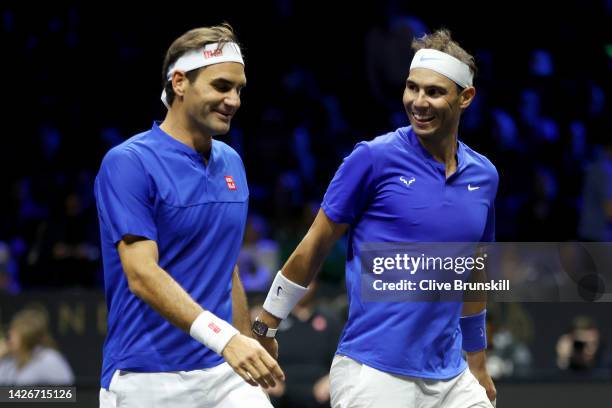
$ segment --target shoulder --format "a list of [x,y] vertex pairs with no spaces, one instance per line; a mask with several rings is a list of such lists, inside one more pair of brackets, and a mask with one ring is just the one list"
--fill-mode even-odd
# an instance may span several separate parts
[[121,166],[123,164],[134,164],[141,166],[145,158],[147,153],[155,150],[150,135],[151,130],[136,135],[128,139],[122,143],[110,149],[103,158],[101,168]]
[[402,138],[403,138],[408,129],[409,128],[399,128],[393,131],[380,135],[369,141],[364,142],[362,143],[366,144],[371,151],[373,155],[378,156],[389,154],[389,151],[396,147],[406,145],[402,143]]
[[236,150],[226,143],[217,139],[214,139],[214,143],[218,146],[218,150],[222,156],[241,161],[241,157],[240,156]]
[[53,348],[43,347],[39,346],[36,350],[31,363],[31,373],[35,373],[39,378],[38,382],[42,383],[57,384],[71,384],[74,380],[74,376],[71,368],[68,362],[62,354]]
[[41,347],[37,350],[35,358],[42,364],[47,365],[63,365],[67,364],[65,359],[57,350],[50,348],[45,347]]
[[217,153],[223,161],[231,166],[238,166],[243,168],[244,166],[242,159],[236,150],[235,150],[230,146],[224,142],[220,141],[221,140],[214,139],[215,147]]
[[5,368],[11,366],[15,366],[15,359],[10,355],[6,355],[0,358],[0,370],[7,369]]
[[466,159],[470,161],[470,164],[474,165],[478,167],[486,172],[496,179],[500,178],[499,177],[498,172],[495,166],[486,156],[482,154],[477,152],[462,142],[460,142],[463,146],[465,150]]
[[399,146],[401,137],[400,129],[380,135],[372,139],[358,142],[355,146],[349,156],[354,159],[359,161],[363,165],[369,165],[389,155],[393,151],[394,147]]
[[152,131],[146,131],[133,136],[116,146],[110,149],[104,156],[103,163],[106,162],[125,159],[134,159],[138,156],[142,155],[147,149],[147,145],[150,145],[151,138],[149,136]]

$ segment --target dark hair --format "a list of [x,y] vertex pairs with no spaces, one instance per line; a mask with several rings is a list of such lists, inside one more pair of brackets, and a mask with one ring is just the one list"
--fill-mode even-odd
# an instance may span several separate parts
[[[217,26],[205,27],[193,29],[183,34],[173,42],[167,51],[164,60],[162,71],[162,82],[166,95],[168,105],[171,105],[175,97],[175,94],[172,86],[172,82],[167,79],[168,68],[187,52],[203,48],[206,44],[217,43],[221,45],[228,42],[238,42],[231,26],[227,22]],[[198,69],[186,73],[187,79],[191,82],[195,81],[200,70]]]
[[422,37],[413,40],[411,47],[415,52],[425,48],[438,50],[454,57],[468,65],[473,75],[476,76],[477,72],[477,68],[475,62],[474,57],[464,50],[456,41],[452,40],[450,31],[447,29],[440,29],[431,34],[427,34]]

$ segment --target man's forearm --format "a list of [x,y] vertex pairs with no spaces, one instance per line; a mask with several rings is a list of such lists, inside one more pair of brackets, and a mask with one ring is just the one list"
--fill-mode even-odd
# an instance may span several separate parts
[[317,240],[309,239],[308,233],[283,266],[282,271],[285,277],[303,287],[307,287],[314,278],[321,267],[327,252]]
[[486,350],[482,350],[474,352],[466,352],[466,358],[468,365],[471,370],[481,369],[486,366]]
[[[303,288],[308,286],[317,274],[330,250],[337,240],[345,233],[348,228],[348,224],[339,224],[334,222],[325,214],[323,210],[319,210],[314,222],[305,236],[292,254],[282,268],[282,276],[293,283],[299,285]],[[271,327],[277,327],[281,320],[265,310],[260,317],[262,321]],[[273,288],[270,290],[277,290]]]
[[235,266],[232,279],[232,296],[233,318],[233,324],[243,335],[251,337],[251,322],[248,308],[248,304],[245,292],[239,276],[238,266]]
[[172,324],[189,333],[191,325],[198,315],[204,311],[202,307],[192,299],[188,293],[165,271],[154,262],[150,262],[146,265],[140,266],[140,270],[132,279],[130,283],[130,287],[134,294],[141,299],[161,315]]
[[[487,295],[486,291],[469,291],[464,293],[464,301],[462,309],[462,316],[471,316],[479,313],[486,308],[487,300]],[[473,282],[486,282],[488,273],[487,272],[487,266],[485,263],[485,267],[481,270],[473,270],[470,279]],[[479,258],[484,259],[486,256],[485,251],[486,247],[480,245],[476,251],[475,258]]]

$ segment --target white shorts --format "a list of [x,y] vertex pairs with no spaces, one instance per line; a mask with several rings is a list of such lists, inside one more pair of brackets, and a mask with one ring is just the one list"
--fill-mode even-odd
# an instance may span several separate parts
[[434,380],[390,374],[370,367],[345,356],[336,355],[333,361],[330,373],[331,403],[332,408],[372,408],[376,407],[399,408],[489,408],[493,406],[489,400],[484,389],[468,369],[454,378],[447,380]]
[[162,408],[166,407],[197,408],[237,408],[241,407],[258,408],[272,408],[268,398],[261,388],[252,386],[245,382],[226,362],[218,366],[208,369],[188,371],[148,373],[136,373],[117,370],[113,376],[108,390],[100,388],[100,408]]

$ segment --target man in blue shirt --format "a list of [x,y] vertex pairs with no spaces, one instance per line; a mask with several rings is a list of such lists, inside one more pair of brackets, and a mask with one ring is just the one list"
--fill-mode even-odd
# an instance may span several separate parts
[[[361,285],[360,251],[369,243],[477,242],[494,240],[494,201],[498,184],[498,174],[491,162],[458,140],[460,114],[469,106],[476,94],[472,82],[476,68],[473,58],[452,40],[448,31],[441,30],[413,42],[416,53],[406,82],[403,101],[411,125],[359,144],[343,162],[329,186],[318,215],[307,234],[276,277],[264,305],[264,310],[254,324],[254,330],[263,344],[274,351],[273,330],[292,308],[316,273],[333,243],[348,230],[349,236],[346,267],[349,314],[330,373],[332,406],[337,408],[358,407],[490,407],[496,396],[496,390],[485,366],[485,302],[369,302],[364,300]],[[462,353],[467,351],[467,363]]]
[[275,360],[251,336],[245,296],[237,273],[236,262],[243,236],[248,207],[248,186],[240,156],[230,147],[212,137],[229,132],[231,119],[240,106],[240,91],[246,84],[243,59],[231,27],[223,25],[191,30],[173,42],[164,61],[164,91],[161,98],[169,110],[163,122],[111,149],[104,158],[95,183],[95,191],[100,223],[109,331],[104,345],[100,398],[100,407],[244,407],[272,407],[260,387],[274,386],[283,375]]

